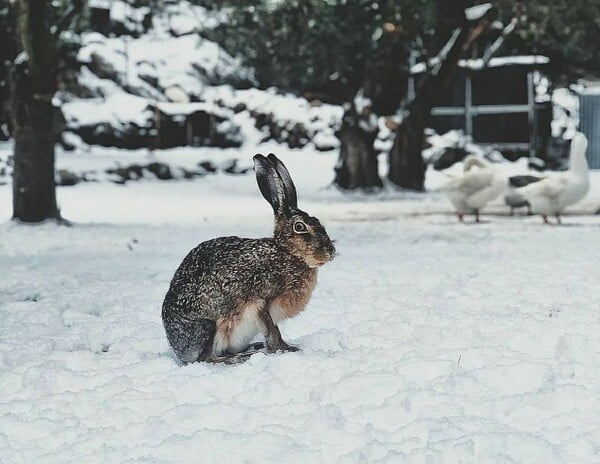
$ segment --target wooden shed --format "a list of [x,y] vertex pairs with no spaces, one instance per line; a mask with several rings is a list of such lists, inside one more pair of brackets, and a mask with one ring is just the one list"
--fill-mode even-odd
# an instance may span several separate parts
[[[550,95],[549,82],[544,73],[550,61],[546,56],[534,55],[532,56],[513,56],[492,58],[486,63],[481,59],[461,60],[455,77],[448,92],[444,96],[432,109],[431,127],[440,133],[458,129],[462,130],[477,143],[493,147],[505,152],[525,153],[544,158],[551,132],[552,109]],[[411,76],[409,80],[408,99],[412,98],[419,80],[427,70],[425,63],[418,63],[411,67]]]

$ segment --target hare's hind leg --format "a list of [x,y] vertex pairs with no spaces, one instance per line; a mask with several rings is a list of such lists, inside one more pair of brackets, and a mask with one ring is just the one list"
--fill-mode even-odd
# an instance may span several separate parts
[[174,351],[179,361],[184,364],[201,361],[212,355],[213,340],[216,332],[216,322],[208,319],[201,319],[195,320],[184,318],[169,311],[163,311],[163,322],[169,343]]

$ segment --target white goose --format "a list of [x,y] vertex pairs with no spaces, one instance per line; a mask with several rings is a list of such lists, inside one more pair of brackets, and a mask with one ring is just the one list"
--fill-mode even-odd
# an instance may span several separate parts
[[513,216],[516,208],[527,207],[529,215],[533,214],[530,206],[528,202],[517,190],[522,187],[539,181],[544,178],[530,175],[516,175],[508,178],[508,189],[504,196],[505,203],[510,207],[510,215]]
[[582,133],[577,132],[571,143],[569,166],[568,171],[555,174],[537,182],[518,189],[517,190],[529,204],[533,213],[542,215],[544,222],[549,225],[548,216],[554,215],[560,225],[561,221],[560,216],[565,208],[579,201],[586,195],[590,188],[589,175],[589,170],[586,157],[587,139]]
[[[442,189],[447,195],[455,208],[458,219],[462,222],[465,214],[474,214],[476,222],[480,222],[479,217],[480,210],[489,202],[496,198],[505,190],[507,181],[506,178],[496,171],[493,167],[470,154],[464,161],[462,176],[450,180]],[[476,165],[477,169],[473,169]]]

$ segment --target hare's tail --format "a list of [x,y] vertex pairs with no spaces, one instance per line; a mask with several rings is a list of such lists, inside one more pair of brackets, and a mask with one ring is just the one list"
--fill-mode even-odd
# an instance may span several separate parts
[[164,326],[168,340],[179,361],[183,364],[194,363],[192,362],[203,361],[212,356],[213,341],[216,330],[216,322],[208,319],[189,319],[168,308],[163,308],[162,317]]

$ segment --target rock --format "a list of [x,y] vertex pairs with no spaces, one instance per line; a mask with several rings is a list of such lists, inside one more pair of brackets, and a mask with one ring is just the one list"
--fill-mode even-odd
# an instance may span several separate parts
[[244,139],[239,126],[228,119],[223,119],[214,124],[214,129],[210,137],[210,146],[215,146],[223,148],[239,148],[243,143]]
[[95,125],[72,127],[70,129],[79,135],[84,142],[90,145],[111,146],[128,149],[137,149],[150,147],[154,142],[155,138],[147,127],[140,127],[133,123],[123,124],[118,128],[106,123],[93,124]]
[[96,75],[101,78],[109,79],[115,82],[119,82],[121,73],[115,69],[112,63],[106,60],[103,56],[93,51],[90,55],[90,61],[88,64],[88,68]]
[[464,148],[460,147],[447,147],[435,160],[433,164],[434,170],[443,170],[448,168],[454,164],[463,160],[468,154],[468,153]]
[[56,173],[56,185],[61,186],[73,186],[85,180],[85,179],[73,172],[65,169],[59,169]]
[[120,166],[112,168],[108,168],[105,172],[111,176],[111,181],[120,184],[124,184],[128,181],[133,180],[138,180],[144,177],[144,167],[137,164],[133,164],[128,166]]
[[105,172],[111,176],[110,179],[113,182],[119,184],[125,184],[129,180],[130,180],[129,176],[129,172],[127,168],[121,167],[114,168],[108,168]]
[[317,151],[323,152],[333,150],[339,148],[339,139],[332,136],[327,137],[321,134],[317,134],[313,139],[313,143]]
[[203,169],[206,173],[216,173],[217,169],[217,168],[212,162],[208,161],[203,161],[198,163],[198,166]]
[[177,85],[172,86],[168,87],[163,91],[165,95],[169,101],[177,103],[190,103],[190,97],[187,93],[181,86]]
[[193,179],[199,177],[203,177],[207,174],[204,172],[197,170],[189,170],[185,168],[181,168],[181,170],[184,179]]
[[142,61],[137,64],[138,75],[140,79],[147,83],[154,88],[159,88],[159,83],[158,74],[156,68],[154,64],[146,61]]
[[84,144],[82,140],[78,135],[68,131],[62,133],[58,141],[65,151],[73,151],[77,148],[79,148]]
[[548,167],[545,161],[541,159],[536,157],[533,157],[528,159],[528,167],[531,169],[538,171],[544,171]]
[[239,168],[237,159],[233,159],[224,163],[224,164],[221,168],[224,173],[236,175],[243,175],[247,173],[252,170],[252,167]]
[[133,164],[128,167],[127,166],[128,176],[129,180],[136,180],[140,179],[144,177],[143,167],[139,165],[135,164]]
[[274,140],[280,143],[285,143],[291,148],[302,148],[310,142],[313,136],[302,123],[297,122],[292,124],[288,121],[282,121],[276,120],[271,112],[267,114],[254,111],[250,114],[255,118],[255,126],[265,132],[265,136],[262,141]]
[[246,104],[239,102],[241,103],[237,103],[232,109],[236,114],[240,113],[246,110],[247,108]]
[[170,180],[175,179],[172,172],[170,166],[164,163],[156,162],[152,162],[145,167],[148,171],[155,175],[157,179],[162,180]]
[[523,152],[516,150],[502,150],[502,156],[506,159],[512,162],[516,161],[517,160],[523,156]]

